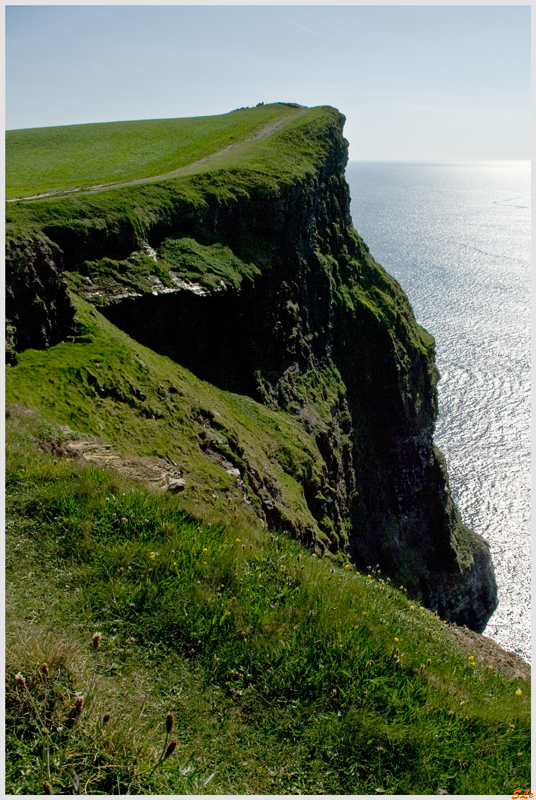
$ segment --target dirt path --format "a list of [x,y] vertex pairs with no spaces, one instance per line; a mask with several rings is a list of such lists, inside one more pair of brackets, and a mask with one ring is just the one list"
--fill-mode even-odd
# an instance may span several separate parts
[[[161,458],[155,457],[136,457],[124,458],[109,445],[105,445],[93,437],[83,437],[79,438],[68,438],[62,442],[60,455],[70,458],[79,458],[98,465],[112,468],[115,472],[124,475],[128,478],[140,481],[145,485],[155,489],[173,492],[181,491],[185,486],[185,482],[178,467]],[[67,426],[61,426],[62,433],[66,436],[75,435]]]
[[6,202],[12,202],[27,201],[52,197],[66,197],[74,194],[81,195],[94,193],[114,188],[120,188],[160,181],[169,179],[184,174],[197,167],[237,148],[246,143],[266,138],[284,126],[290,121],[296,119],[309,111],[308,107],[291,113],[282,119],[267,125],[249,137],[226,147],[201,159],[184,166],[160,175],[126,181],[112,182],[81,187],[59,189],[33,195],[14,198],[6,198]]

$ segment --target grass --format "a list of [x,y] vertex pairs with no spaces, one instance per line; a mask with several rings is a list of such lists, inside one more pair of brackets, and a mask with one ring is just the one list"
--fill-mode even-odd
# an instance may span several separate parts
[[[122,248],[124,259],[145,240],[156,225],[168,225],[179,214],[235,203],[238,198],[253,198],[260,194],[278,195],[286,187],[310,175],[322,162],[330,146],[330,126],[340,124],[341,115],[335,108],[321,107],[298,111],[283,105],[271,106],[230,113],[231,120],[242,114],[262,117],[262,126],[269,121],[290,115],[288,122],[266,138],[243,142],[236,148],[188,170],[184,174],[164,180],[157,178],[135,186],[108,189],[93,193],[83,193],[7,204],[6,213],[6,232],[9,238],[25,235],[47,234],[64,249],[73,250],[78,263],[92,257],[88,252],[96,242],[101,250],[104,242],[110,250]],[[19,168],[7,158],[6,177],[8,186],[22,187]],[[105,140],[99,140],[95,158],[99,161],[114,157]],[[78,160],[73,168],[71,184],[84,184],[84,171]],[[25,191],[35,192],[43,185],[33,180],[29,171],[28,186]],[[210,141],[211,118],[202,118],[206,137]],[[157,176],[162,173],[152,165],[146,172]],[[147,153],[140,160],[140,170],[144,171],[147,158]],[[62,151],[57,147],[57,159],[63,159]],[[21,155],[21,165],[31,163]],[[138,123],[116,123],[122,127]],[[51,129],[39,129],[46,136]]]
[[276,122],[296,113],[296,109],[284,104],[270,104],[257,107],[237,110],[228,114],[204,117],[90,124],[43,128],[12,130],[6,132],[6,197],[19,197],[57,189],[78,187],[115,181],[124,181],[160,175],[187,165],[252,136],[267,124]]
[[[73,769],[81,786],[91,793],[338,794],[433,794],[441,788],[453,794],[505,794],[530,785],[530,685],[511,681],[464,654],[450,641],[445,624],[374,573],[362,574],[311,554],[284,536],[245,523],[205,524],[185,513],[172,496],[150,492],[109,471],[58,456],[59,435],[54,423],[14,405],[7,420],[6,576],[8,585],[6,614],[7,792],[15,794],[41,794],[43,781],[50,780],[54,792],[73,792]],[[155,769],[166,743],[166,713],[174,714],[175,751]],[[80,715],[73,714],[77,697],[85,697]],[[96,631],[103,637],[97,650],[92,645]]]
[[[57,426],[64,425],[97,436],[122,451],[140,456],[156,456],[177,464],[188,484],[179,501],[186,509],[197,514],[234,516],[257,523],[266,518],[261,496],[269,492],[273,503],[270,513],[278,519],[280,527],[300,532],[305,540],[311,531],[319,540],[326,538],[309,510],[302,487],[312,496],[322,489],[322,459],[312,435],[307,434],[297,420],[288,414],[267,408],[249,399],[220,390],[197,378],[188,370],[142,346],[120,331],[86,302],[75,297],[78,308],[79,341],[62,343],[46,351],[27,350],[18,357],[18,364],[8,370],[6,378],[6,400],[34,408]],[[226,471],[227,466],[240,470],[241,479]]]

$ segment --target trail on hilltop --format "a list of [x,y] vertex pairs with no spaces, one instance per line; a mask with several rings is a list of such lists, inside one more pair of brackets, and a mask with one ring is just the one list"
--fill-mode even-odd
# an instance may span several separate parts
[[75,193],[79,195],[89,194],[116,188],[121,188],[169,179],[185,173],[189,170],[223,155],[239,147],[245,143],[266,138],[289,122],[306,113],[310,109],[304,108],[290,114],[282,119],[267,125],[253,135],[202,158],[189,164],[163,174],[125,181],[104,183],[81,187],[57,189],[33,195],[14,198],[6,198],[6,202],[12,203],[27,200],[33,200],[51,197],[60,198],[64,196],[70,196]]

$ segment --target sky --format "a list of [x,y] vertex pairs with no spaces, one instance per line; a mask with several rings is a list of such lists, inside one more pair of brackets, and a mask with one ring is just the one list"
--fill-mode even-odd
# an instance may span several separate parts
[[457,161],[530,158],[530,5],[201,5],[6,5],[6,129],[112,121],[216,115],[261,102],[291,101],[309,106],[332,105],[347,117],[345,129],[352,160],[421,161]]

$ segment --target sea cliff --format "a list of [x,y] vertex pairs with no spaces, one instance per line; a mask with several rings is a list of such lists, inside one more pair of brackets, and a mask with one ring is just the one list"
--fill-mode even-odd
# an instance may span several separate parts
[[[344,176],[348,147],[343,135],[344,117],[333,108],[299,110],[259,141],[249,140],[234,161],[223,155],[190,174],[102,190],[82,189],[79,196],[22,201],[9,205],[7,266],[9,363],[16,365],[18,351],[50,347],[67,338],[83,344],[84,333],[74,315],[77,296],[91,303],[117,328],[156,353],[166,356],[218,390],[249,398],[274,412],[284,411],[304,433],[303,466],[297,456],[285,458],[285,447],[278,441],[278,462],[299,488],[300,515],[295,514],[285,482],[268,462],[258,465],[237,438],[224,433],[216,415],[203,407],[195,419],[203,429],[203,455],[238,472],[247,486],[255,517],[271,530],[284,530],[321,554],[348,556],[360,571],[372,570],[402,587],[443,618],[482,632],[498,601],[488,543],[464,525],[451,497],[444,459],[433,443],[438,381],[433,338],[419,326],[399,284],[376,263],[351,223],[348,185]],[[98,385],[97,391],[123,404],[128,391]],[[134,398],[146,393],[130,388]]]

